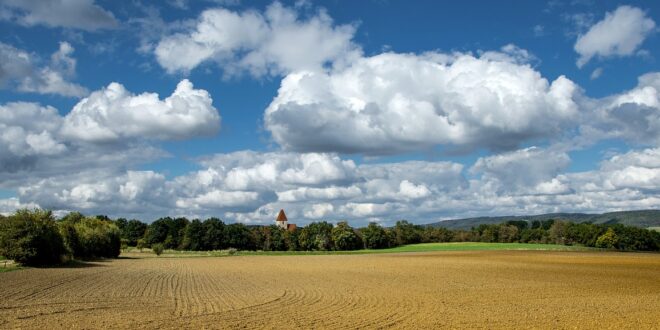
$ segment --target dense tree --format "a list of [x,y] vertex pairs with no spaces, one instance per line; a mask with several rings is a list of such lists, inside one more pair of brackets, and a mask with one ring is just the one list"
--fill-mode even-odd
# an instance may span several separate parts
[[321,222],[313,222],[304,227],[300,232],[299,236],[298,236],[300,248],[304,250],[320,250],[322,251],[333,250],[332,231],[332,224],[325,221]]
[[423,228],[420,234],[421,242],[427,243],[432,242],[449,242],[455,239],[455,234],[457,234],[453,231],[442,227],[437,227],[437,228],[428,226],[430,227],[423,227]]
[[504,225],[514,226],[517,227],[519,232],[520,232],[528,228],[530,226],[529,225],[528,221],[522,220],[512,220],[505,222]]
[[[118,227],[111,221],[103,220],[96,217],[85,217],[73,223],[63,222],[63,226],[73,225],[76,238],[71,237],[68,242],[69,244],[76,243],[67,247],[72,251],[74,256],[80,258],[96,258],[100,257],[107,258],[114,258],[118,257],[121,251],[121,235]],[[67,229],[71,235],[70,229]]]
[[617,244],[618,242],[618,238],[616,234],[612,228],[608,228],[606,232],[602,235],[598,237],[596,241],[595,246],[601,248],[606,248],[610,249],[614,248]]
[[60,263],[66,251],[63,241],[51,212],[37,209],[33,210],[22,209],[15,212],[15,214],[0,220],[0,254],[21,264],[38,266],[39,265],[50,265]]
[[368,249],[379,249],[386,248],[390,246],[390,241],[387,233],[385,229],[376,223],[372,222],[365,228],[361,229],[362,238],[363,238],[364,247]]
[[186,227],[184,233],[184,237],[183,241],[181,245],[182,249],[196,251],[209,250],[204,241],[205,231],[204,226],[200,220],[194,218]]
[[219,250],[225,248],[226,246],[225,224],[221,220],[217,218],[209,218],[203,222],[205,231],[204,236],[204,245],[207,250]]
[[363,243],[361,239],[354,230],[346,221],[342,221],[337,224],[331,231],[332,239],[336,250],[355,250],[363,248]]
[[185,218],[179,218],[173,219],[169,217],[161,218],[153,222],[146,230],[145,237],[147,244],[162,243],[166,249],[178,249],[182,244],[186,226],[190,222]]
[[565,221],[557,220],[552,225],[548,230],[549,238],[553,243],[558,244],[569,244],[573,243],[569,240],[568,233],[568,228],[570,225],[570,223]]
[[144,237],[145,232],[147,228],[146,224],[138,220],[132,219],[134,220],[127,221],[122,229],[120,226],[121,234],[122,238],[127,240],[128,245],[132,246],[136,246],[138,240]]
[[253,239],[251,231],[243,224],[239,223],[236,223],[225,226],[227,241],[227,246],[233,248],[240,250],[253,250],[256,248]]
[[165,241],[168,235],[170,224],[171,218],[161,218],[151,223],[148,227],[145,233],[144,239],[145,239],[147,245],[150,246],[157,243],[161,243]]
[[396,222],[394,229],[394,232],[397,245],[401,245],[412,244],[420,243],[421,239],[420,231],[424,230],[421,226],[417,226],[405,220],[401,220]]
[[498,242],[505,243],[518,242],[520,238],[519,233],[519,227],[514,225],[502,224],[497,226],[498,232],[497,236],[498,238]]

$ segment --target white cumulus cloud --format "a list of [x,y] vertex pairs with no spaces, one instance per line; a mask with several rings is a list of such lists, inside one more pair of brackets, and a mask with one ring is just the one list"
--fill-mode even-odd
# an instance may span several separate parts
[[54,94],[73,97],[81,97],[87,93],[87,89],[67,80],[75,75],[76,60],[71,55],[74,49],[68,42],[61,42],[58,50],[52,54],[50,63],[42,66],[39,65],[40,59],[36,56],[25,51],[4,43],[0,42],[0,88],[11,88],[23,92],[31,92],[43,94]]
[[206,10],[200,14],[194,28],[162,38],[155,49],[155,55],[161,66],[171,73],[179,71],[187,72],[207,61],[215,62],[222,67],[225,73],[230,75],[244,70],[255,76],[276,75],[302,69],[317,69],[329,64],[343,61],[347,58],[359,55],[362,51],[351,41],[356,28],[352,25],[334,25],[333,21],[323,10],[310,17],[303,17],[294,9],[288,8],[275,1],[263,13],[252,10],[239,12],[221,8]]
[[387,53],[371,57],[360,58],[347,67],[326,72],[314,71],[300,71],[287,75],[283,80],[277,96],[266,110],[264,120],[275,141],[287,150],[377,154],[389,154],[443,145],[458,149],[487,148],[497,150],[514,148],[524,141],[557,135],[576,118],[579,109],[572,98],[578,88],[573,82],[562,76],[550,83],[529,65],[519,61],[529,59],[529,54],[509,44],[502,52],[486,52],[479,57],[459,53],[451,54],[431,53],[422,55]]
[[205,90],[195,89],[190,81],[182,80],[170,96],[161,101],[156,93],[146,93],[135,95],[126,90],[122,84],[112,83],[102,90],[96,91],[76,104],[66,117],[62,129],[62,133],[69,137],[92,142],[106,142],[130,138],[179,139],[215,134],[219,130],[220,118],[217,110],[213,107],[210,95]]
[[597,57],[605,58],[615,56],[628,56],[634,54],[644,41],[655,29],[655,23],[652,19],[648,17],[644,11],[638,8],[624,5],[619,7],[613,12],[608,12],[602,20],[591,26],[585,34],[579,36],[574,46],[575,51],[580,55],[576,66],[581,67],[588,63],[592,58]]

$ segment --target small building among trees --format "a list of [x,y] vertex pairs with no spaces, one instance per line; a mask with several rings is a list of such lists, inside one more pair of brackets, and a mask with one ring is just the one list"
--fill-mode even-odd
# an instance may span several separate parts
[[283,230],[293,231],[297,228],[296,224],[292,224],[288,223],[288,220],[285,213],[283,209],[281,209],[276,219],[276,225],[280,228],[285,229]]

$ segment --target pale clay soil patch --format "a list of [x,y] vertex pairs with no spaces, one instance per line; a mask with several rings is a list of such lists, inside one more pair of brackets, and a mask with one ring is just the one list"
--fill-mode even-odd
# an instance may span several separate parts
[[445,328],[567,328],[660,329],[660,254],[526,251],[462,251],[368,255],[274,256],[250,256],[219,258],[147,258],[123,259],[90,263],[89,267],[39,269],[34,268],[0,274],[0,328],[172,328],[277,328],[281,329],[302,328],[391,328],[414,329]]

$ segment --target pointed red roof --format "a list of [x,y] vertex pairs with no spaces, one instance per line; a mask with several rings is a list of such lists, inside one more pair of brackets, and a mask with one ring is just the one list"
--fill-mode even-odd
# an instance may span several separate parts
[[283,209],[281,209],[278,215],[276,220],[277,222],[282,221],[288,221],[288,220],[285,214]]

